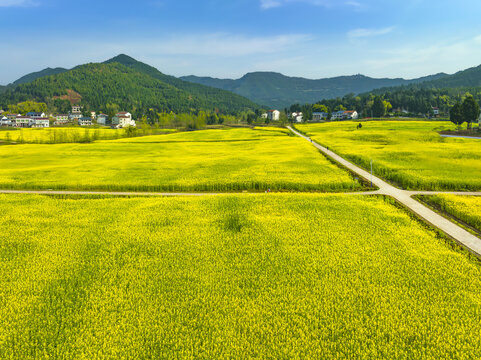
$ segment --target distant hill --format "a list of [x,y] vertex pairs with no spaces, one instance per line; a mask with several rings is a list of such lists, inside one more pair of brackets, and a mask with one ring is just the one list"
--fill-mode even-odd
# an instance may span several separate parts
[[255,102],[269,107],[284,108],[296,103],[314,103],[323,99],[330,99],[340,97],[350,93],[358,94],[370,91],[377,88],[390,87],[424,82],[443,78],[448,75],[443,73],[412,80],[398,79],[376,79],[361,75],[345,76],[315,80],[296,77],[290,77],[274,72],[255,72],[247,74],[238,80],[190,76],[181,77],[182,80],[227,90],[246,97]]
[[423,82],[411,83],[402,86],[386,87],[359,94],[357,98],[348,95],[340,99],[324,99],[321,103],[332,109],[342,104],[344,107],[354,109],[368,116],[371,114],[370,101],[373,95],[378,95],[391,104],[394,109],[402,109],[414,114],[433,114],[433,108],[440,109],[442,116],[448,116],[450,108],[457,102],[462,102],[466,93],[470,93],[478,103],[481,103],[481,66],[479,66],[460,71],[452,75],[447,75],[440,78],[427,80]]
[[54,75],[66,72],[69,70],[62,68],[47,68],[43,70],[38,72],[34,72],[26,75],[13,82],[11,85],[17,85],[31,82],[39,78],[46,76]]
[[481,87],[481,65],[479,66],[470,68],[456,73],[452,75],[445,76],[441,78],[426,82],[422,84],[423,87],[436,88],[444,88],[477,87]]
[[120,109],[126,109],[140,115],[150,109],[157,111],[173,111],[177,113],[199,110],[219,110],[223,112],[236,112],[248,109],[255,109],[259,106],[247,99],[227,91],[189,83],[173,77],[163,74],[156,69],[125,55],[121,55],[104,63],[94,63],[78,66],[73,69],[46,76],[40,77],[28,83],[22,83],[0,95],[0,107],[28,100],[44,101],[53,108],[58,101],[71,99],[73,94],[87,108],[105,111],[116,106]]
[[240,108],[236,103],[244,103],[243,107],[258,108],[259,106],[250,101],[246,102],[244,97],[236,95],[232,92],[228,90],[201,84],[192,83],[169,75],[164,74],[157,69],[151,66],[126,55],[122,54],[104,62],[107,64],[119,63],[141,73],[145,74],[174,87],[187,92],[193,96],[204,101],[214,98],[221,103],[221,107],[225,109],[232,107]]

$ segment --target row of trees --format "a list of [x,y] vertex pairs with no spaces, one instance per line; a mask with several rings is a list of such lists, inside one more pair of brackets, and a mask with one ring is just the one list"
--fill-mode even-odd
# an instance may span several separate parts
[[468,126],[468,130],[472,128],[472,123],[479,119],[480,113],[481,113],[479,104],[472,95],[467,95],[462,103],[458,102],[451,108],[450,113],[450,121],[459,126],[466,122],[467,122]]
[[319,104],[323,104],[327,106],[331,109],[341,105],[351,110],[355,110],[365,117],[371,116],[371,109],[373,112],[372,116],[377,117],[375,113],[380,111],[380,105],[377,110],[373,107],[375,99],[379,105],[379,97],[385,104],[387,113],[393,109],[402,109],[409,112],[409,115],[433,115],[433,108],[439,108],[442,113],[448,114],[451,108],[457,103],[462,103],[468,95],[472,95],[476,102],[481,102],[481,88],[445,88],[441,89],[433,88],[424,88],[420,86],[411,85],[402,87],[380,89],[367,93],[356,96],[352,93],[340,98],[320,101]]
[[7,109],[8,113],[25,115],[29,112],[35,112],[46,113],[47,111],[47,104],[43,103],[39,103],[34,101],[24,101],[26,102],[22,102],[15,105],[9,105],[8,104]]

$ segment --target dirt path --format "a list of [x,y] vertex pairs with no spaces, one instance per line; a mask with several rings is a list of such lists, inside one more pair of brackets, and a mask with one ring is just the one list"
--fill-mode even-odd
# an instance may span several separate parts
[[[458,243],[465,247],[470,251],[478,256],[481,256],[481,239],[480,239],[449,220],[438,214],[411,197],[414,195],[438,194],[444,192],[428,192],[404,191],[393,186],[376,176],[372,176],[372,183],[380,189],[374,193],[377,194],[386,195],[393,198],[433,226],[439,229],[452,238]],[[371,182],[371,174],[341,157],[328,149],[314,142],[308,137],[303,135],[292,128],[288,127],[293,133],[305,139],[326,155],[358,175]],[[466,195],[470,193],[455,193]],[[481,193],[471,193],[477,195],[481,195]]]

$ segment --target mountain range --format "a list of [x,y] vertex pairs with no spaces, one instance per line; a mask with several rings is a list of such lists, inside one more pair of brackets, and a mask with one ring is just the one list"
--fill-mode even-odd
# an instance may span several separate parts
[[153,108],[159,111],[168,111],[181,112],[201,109],[234,112],[262,107],[282,109],[293,104],[315,103],[321,100],[339,98],[352,93],[356,95],[384,89],[394,89],[407,86],[426,88],[481,87],[481,65],[449,75],[444,73],[408,80],[400,78],[373,78],[362,75],[344,76],[314,80],[297,77],[290,77],[274,72],[257,72],[249,73],[237,80],[206,77],[188,76],[178,78],[164,74],[155,68],[125,55],[120,55],[102,63],[81,65],[70,70],[62,68],[50,68],[26,75],[11,84],[0,87],[0,107],[16,101],[35,100],[49,102],[68,97],[72,93],[80,95],[81,101],[97,107],[113,103],[123,107],[133,107],[143,111],[147,108]]
[[119,55],[103,63],[92,63],[78,66],[69,70],[60,68],[54,69],[46,69],[40,72],[27,75],[7,86],[6,90],[0,96],[0,107],[4,107],[24,101],[31,100],[48,103],[49,108],[54,108],[59,111],[68,109],[71,102],[81,102],[85,110],[89,109],[107,112],[112,112],[116,109],[127,109],[137,115],[141,115],[149,111],[184,113],[198,110],[217,111],[225,113],[234,113],[250,109],[254,110],[260,106],[245,98],[224,90],[188,82],[164,74],[149,65],[140,62],[126,55]]
[[284,108],[294,104],[315,103],[323,99],[333,99],[351,93],[357,94],[371,91],[375,89],[420,83],[449,77],[447,74],[441,73],[412,80],[383,78],[379,79],[369,77],[362,75],[344,76],[314,80],[297,77],[290,77],[274,72],[255,72],[247,74],[238,80],[191,76],[181,77],[183,80],[227,90],[248,98],[253,101],[262,105],[274,108]]

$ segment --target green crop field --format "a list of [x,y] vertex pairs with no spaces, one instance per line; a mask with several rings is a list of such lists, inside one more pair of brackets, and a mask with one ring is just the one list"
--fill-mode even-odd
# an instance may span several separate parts
[[310,136],[317,142],[331,149],[355,163],[368,169],[370,161],[374,160],[374,170],[376,174],[401,186],[408,189],[429,190],[476,190],[481,189],[481,156],[481,140],[466,139],[442,138],[436,131],[443,130],[451,130],[456,127],[451,123],[435,121],[374,121],[370,122],[362,122],[362,129],[355,129],[359,122],[335,122],[320,124],[297,125],[297,128]]
[[[126,129],[92,128],[70,127],[60,127],[56,128],[34,128],[0,129],[0,141],[8,141],[21,143],[40,144],[75,143],[89,142],[99,140],[108,140],[124,138],[128,135]],[[140,129],[139,134],[145,133],[149,134],[153,133],[160,134],[174,132],[176,130],[168,129],[149,129],[144,131]]]
[[314,148],[300,138],[290,136],[282,129],[256,130],[242,129],[211,130],[132,138],[83,144],[32,144],[0,146],[0,189],[55,189],[120,191],[124,190],[141,191],[266,191],[269,187],[273,191],[349,191],[362,189],[362,185],[348,173],[331,163]]
[[438,194],[440,195],[422,196],[422,200],[433,206],[437,209],[445,212],[453,216],[476,229],[481,231],[481,197],[477,196],[463,196],[447,194]]
[[247,194],[175,198],[61,198],[33,195],[0,195],[0,359],[81,359],[218,358],[413,359],[481,359],[481,264],[460,251],[383,198],[340,195],[296,194]]

